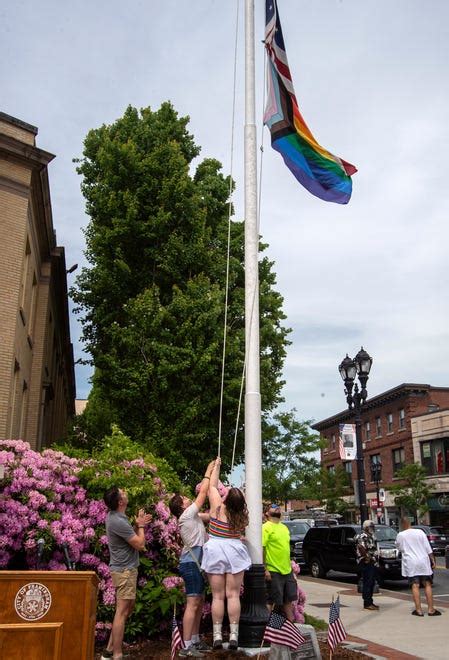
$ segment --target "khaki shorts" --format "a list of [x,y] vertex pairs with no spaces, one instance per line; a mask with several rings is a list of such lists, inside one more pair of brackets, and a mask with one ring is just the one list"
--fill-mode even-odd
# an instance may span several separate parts
[[129,569],[119,572],[110,571],[113,584],[116,589],[116,599],[136,600],[137,575],[138,573],[137,567],[133,569]]

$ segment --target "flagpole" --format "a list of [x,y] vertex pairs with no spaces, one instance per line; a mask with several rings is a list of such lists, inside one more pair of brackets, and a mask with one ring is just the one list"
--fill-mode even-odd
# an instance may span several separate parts
[[259,292],[258,257],[259,239],[257,217],[257,140],[255,120],[255,67],[254,44],[254,0],[246,0],[245,31],[245,126],[244,130],[245,142],[244,162],[245,180],[245,328],[246,344],[245,419],[245,467],[246,497],[249,513],[249,524],[246,533],[251,558],[254,564],[263,564],[261,531],[262,513],[261,444],[261,413],[259,335]]
[[260,647],[268,616],[265,601],[264,569],[262,547],[262,471],[261,448],[261,412],[259,334],[259,287],[258,260],[259,238],[257,215],[257,139],[255,119],[255,57],[254,0],[245,0],[245,92],[244,169],[245,182],[244,189],[245,201],[244,205],[245,221],[245,342],[246,364],[245,397],[245,493],[249,514],[249,524],[246,531],[246,536],[252,565],[245,575],[244,592],[240,622],[239,645],[254,648]]

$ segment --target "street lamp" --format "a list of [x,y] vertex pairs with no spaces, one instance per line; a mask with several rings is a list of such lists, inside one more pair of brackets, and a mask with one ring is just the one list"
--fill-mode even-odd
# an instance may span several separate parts
[[70,274],[74,272],[78,267],[78,264],[74,263],[70,268],[66,270],[66,274]]
[[[358,489],[361,524],[368,518],[366,498],[366,487],[365,480],[364,457],[361,428],[361,410],[367,398],[366,384],[368,379],[373,360],[366,351],[362,348],[352,360],[347,354],[339,366],[339,372],[344,382],[346,398],[349,410],[354,412],[355,416],[357,456]],[[358,383],[354,383],[357,374],[360,385],[360,390]]]
[[379,483],[381,482],[381,478],[382,464],[380,460],[376,460],[376,462],[371,462],[371,473],[372,481],[374,481],[376,486],[377,513],[377,521],[380,525],[382,521],[382,516],[380,507],[379,496]]

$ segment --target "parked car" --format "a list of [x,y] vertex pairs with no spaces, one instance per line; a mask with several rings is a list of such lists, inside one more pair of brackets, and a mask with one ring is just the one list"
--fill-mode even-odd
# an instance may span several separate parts
[[445,534],[445,533],[442,527],[429,526],[423,525],[413,525],[412,527],[415,529],[421,529],[425,533],[435,555],[440,555],[444,556],[446,547],[449,542],[449,535]]
[[305,565],[304,557],[302,548],[304,538],[310,527],[308,523],[295,520],[283,521],[290,531],[290,557],[301,566]]
[[[331,527],[313,527],[307,533],[303,542],[303,551],[305,563],[313,577],[325,577],[328,571],[332,570],[350,573],[359,574],[359,569],[356,558],[356,547],[355,538],[361,531],[360,526],[353,524],[344,524]],[[379,553],[379,579],[382,581],[386,579],[402,579],[401,568],[401,553],[395,546],[395,539],[398,533],[393,528],[385,525],[375,525],[375,534],[378,541]]]
[[289,520],[298,522],[307,523],[310,527],[317,526],[325,526],[338,525],[339,523],[337,518],[324,517],[326,518],[302,518],[298,516],[299,515],[294,513],[290,515]]

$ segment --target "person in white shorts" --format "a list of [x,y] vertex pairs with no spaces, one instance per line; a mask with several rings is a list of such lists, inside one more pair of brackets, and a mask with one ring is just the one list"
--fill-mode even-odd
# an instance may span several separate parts
[[442,615],[440,611],[435,609],[433,605],[433,595],[432,591],[433,577],[433,571],[435,567],[435,561],[432,549],[425,533],[420,529],[412,529],[408,518],[401,518],[402,531],[396,536],[396,544],[401,552],[402,558],[402,575],[408,578],[408,582],[411,587],[415,608],[412,612],[412,615],[421,617],[424,616],[421,606],[420,587],[424,587],[428,610],[428,616],[437,616]]
[[240,614],[240,591],[245,571],[250,567],[251,561],[247,548],[241,538],[248,523],[248,513],[245,498],[241,490],[237,488],[230,488],[223,500],[218,490],[219,473],[221,461],[218,457],[211,475],[209,490],[210,516],[209,529],[209,539],[204,546],[202,563],[201,567],[207,573],[212,592],[213,649],[221,649],[223,643],[222,632],[222,625],[225,607],[225,598],[227,602],[227,609],[230,625],[229,649],[234,650],[238,648],[238,633]]

